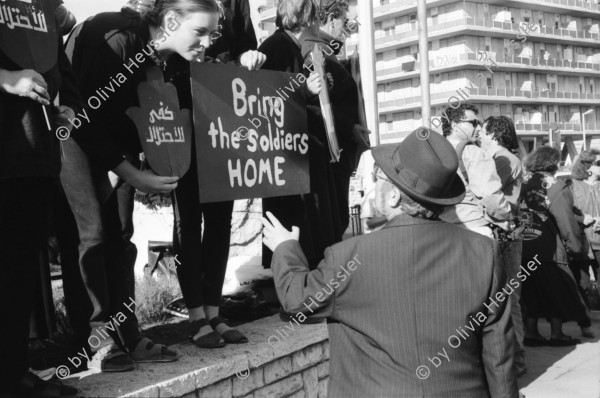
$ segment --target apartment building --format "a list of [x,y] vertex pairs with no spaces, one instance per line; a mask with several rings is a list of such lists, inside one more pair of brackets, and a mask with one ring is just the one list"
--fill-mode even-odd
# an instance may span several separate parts
[[[575,148],[573,141],[600,135],[600,6],[597,0],[519,0],[503,1],[427,0],[427,22],[428,26],[430,85],[433,126],[440,126],[443,106],[467,101],[478,106],[483,116],[506,115],[515,121],[523,150],[528,151],[542,143],[550,130],[560,130],[570,152]],[[399,141],[421,124],[420,60],[418,46],[417,0],[373,0],[380,139],[382,143]],[[265,17],[271,11],[273,18],[276,0],[264,4]],[[351,54],[356,48],[356,37],[347,42],[347,51]]]

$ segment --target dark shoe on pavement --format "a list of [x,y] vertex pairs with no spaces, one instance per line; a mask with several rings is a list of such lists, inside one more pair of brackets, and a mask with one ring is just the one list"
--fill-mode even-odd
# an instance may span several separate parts
[[595,335],[590,326],[587,328],[581,328],[582,337],[591,339],[595,338]]
[[544,338],[533,338],[525,337],[524,340],[524,345],[528,347],[533,347],[546,346],[550,345],[548,340]]
[[114,343],[101,347],[92,357],[91,360],[87,362],[88,369],[93,369],[102,372],[121,372],[133,370],[135,369],[135,365],[132,359]]
[[176,361],[178,357],[177,353],[169,349],[164,345],[160,344],[156,344],[146,337],[143,337],[130,354],[131,358],[135,363],[148,363],[171,362]]
[[13,392],[13,397],[26,398],[49,398],[74,396],[77,394],[78,390],[72,387],[67,386],[57,382],[48,381],[44,381],[29,371],[20,381]]
[[568,336],[564,336],[563,338],[559,339],[550,339],[549,342],[549,346],[556,347],[560,347],[571,346],[579,344],[582,342],[578,339],[573,339],[572,337]]
[[202,348],[223,348],[226,344],[222,337],[214,331],[208,333],[200,336],[199,337],[195,337],[198,333],[202,327],[209,326],[209,321],[205,318],[201,318],[201,319],[190,322],[189,326],[190,330],[190,334],[189,338],[193,343]]
[[[221,334],[221,336],[227,344],[243,344],[248,342],[247,337],[237,330],[233,329],[230,329]],[[209,321],[212,328],[216,331],[217,326],[226,322],[218,316],[213,318]]]

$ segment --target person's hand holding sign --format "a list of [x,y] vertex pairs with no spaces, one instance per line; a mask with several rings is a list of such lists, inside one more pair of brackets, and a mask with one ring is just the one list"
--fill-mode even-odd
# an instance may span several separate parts
[[130,163],[125,160],[114,169],[112,171],[127,182],[140,191],[147,193],[160,193],[165,194],[169,193],[177,187],[179,178],[175,176],[159,176],[151,170],[140,171]]
[[298,241],[300,232],[299,228],[296,226],[292,226],[292,231],[288,231],[271,212],[267,212],[266,214],[268,218],[262,217],[261,221],[264,227],[263,230],[263,242],[270,250],[275,251],[278,245],[288,240],[294,240]]
[[27,69],[16,71],[9,71],[0,69],[0,91],[10,94],[29,98],[43,105],[50,105],[50,97],[47,90],[47,84],[41,74],[31,69]]
[[266,60],[266,55],[258,51],[254,50],[249,50],[240,55],[238,59],[239,64],[243,67],[245,67],[249,70],[256,70],[260,69]]
[[73,124],[68,121],[75,119],[75,112],[68,106],[61,105],[58,106],[54,115],[57,126],[63,126],[67,128],[69,132],[73,129]]
[[353,140],[358,144],[360,148],[366,149],[370,149],[370,143],[369,136],[371,132],[366,128],[359,124],[355,124],[352,133]]
[[323,85],[323,80],[319,74],[314,72],[312,72],[307,80],[307,86],[310,92],[316,95],[318,95],[320,92]]

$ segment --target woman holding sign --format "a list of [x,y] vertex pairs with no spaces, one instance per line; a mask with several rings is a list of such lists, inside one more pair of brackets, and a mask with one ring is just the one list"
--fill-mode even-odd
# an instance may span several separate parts
[[[80,88],[91,109],[74,137],[85,152],[90,155],[90,166],[75,145],[65,186],[71,206],[78,219],[81,240],[89,243],[80,247],[80,267],[95,310],[91,318],[92,332],[113,314],[128,296],[134,297],[132,280],[135,255],[127,238],[131,236],[131,223],[133,192],[102,191],[108,169],[114,171],[122,181],[144,192],[168,193],[174,189],[174,245],[178,258],[177,272],[190,318],[190,337],[198,346],[210,348],[224,346],[224,341],[243,342],[246,338],[228,327],[218,316],[218,309],[228,255],[232,206],[232,202],[203,206],[199,205],[195,158],[192,151],[191,163],[170,177],[139,171],[135,164],[142,147],[135,124],[128,116],[127,110],[139,108],[138,89],[150,70],[158,70],[159,79],[148,82],[164,87],[165,80],[177,86],[177,95],[169,95],[168,85],[162,92],[165,102],[179,101],[179,106],[150,113],[151,119],[170,120],[183,117],[179,107],[192,109],[189,73],[189,62],[203,58],[205,51],[218,36],[218,24],[221,8],[216,0],[134,0],[120,12],[99,14],[75,29],[68,43],[74,67],[79,75]],[[162,362],[176,360],[176,353],[141,336],[134,316],[130,316],[121,331],[130,355],[129,362],[117,346],[111,343],[106,350],[98,350],[92,362],[99,369],[116,371],[129,369],[133,362]],[[250,55],[239,59],[252,61],[246,67],[258,67],[265,57],[251,50]],[[101,170],[88,191],[82,192],[81,182],[92,179],[89,174]],[[190,142],[194,149],[193,131],[185,131],[175,139]],[[167,144],[159,141],[155,144],[165,148]]]
[[[320,37],[321,20],[327,20],[329,14],[320,11],[318,0],[282,0],[278,3],[277,16],[280,29],[263,42],[259,50],[268,56],[264,68],[296,74],[295,81],[306,84],[301,87],[307,91],[307,112],[310,140],[309,158],[310,162],[311,194],[264,199],[263,208],[275,214],[287,228],[298,226],[303,231],[300,242],[310,264],[315,266],[322,258],[325,248],[341,240],[349,221],[348,196],[348,184],[350,175],[356,166],[353,162],[357,152],[356,136],[362,136],[364,129],[357,125],[358,103],[356,83],[334,56],[340,45],[338,41],[326,41]],[[325,57],[325,68],[328,73],[329,93],[337,138],[342,148],[340,162],[332,164],[319,98],[315,96],[320,92],[322,79],[315,73],[310,54],[316,43],[320,45]],[[268,250],[263,250],[263,265],[268,266],[271,255]]]

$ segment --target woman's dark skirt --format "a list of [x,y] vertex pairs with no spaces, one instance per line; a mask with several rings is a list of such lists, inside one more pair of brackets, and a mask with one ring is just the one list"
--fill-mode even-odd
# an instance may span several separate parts
[[[574,277],[568,266],[551,262],[542,262],[527,278],[523,283],[522,297],[525,308],[525,313],[528,318],[560,318],[563,322],[572,321],[581,321],[587,317],[587,308],[578,290]],[[523,259],[523,264],[530,260]]]

